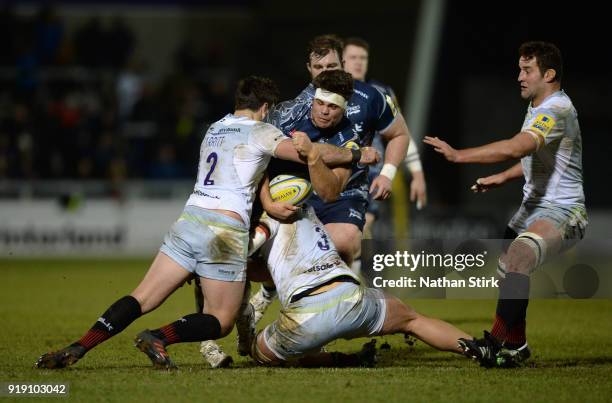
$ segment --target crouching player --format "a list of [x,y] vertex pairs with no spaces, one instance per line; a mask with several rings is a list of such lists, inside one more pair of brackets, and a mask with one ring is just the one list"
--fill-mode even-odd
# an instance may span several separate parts
[[[281,223],[265,215],[260,221],[271,229],[271,237],[261,246],[260,255],[262,264],[258,270],[267,269],[276,287],[281,305],[280,317],[257,335],[252,344],[251,355],[259,364],[274,365],[303,357],[298,363],[340,366],[359,364],[349,355],[320,352],[321,347],[338,338],[350,339],[354,338],[399,333],[410,334],[439,350],[463,353],[456,341],[461,338],[472,339],[467,334],[446,322],[421,315],[398,299],[377,289],[364,287],[358,278],[342,260],[324,227],[311,207],[306,206],[297,213],[293,221]],[[249,266],[249,277],[254,276],[255,266]]]

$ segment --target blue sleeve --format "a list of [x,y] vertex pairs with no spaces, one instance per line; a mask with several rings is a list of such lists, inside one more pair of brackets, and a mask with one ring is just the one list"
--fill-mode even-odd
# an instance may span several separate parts
[[391,96],[385,95],[376,89],[374,89],[370,108],[369,107],[369,112],[374,116],[370,116],[376,121],[375,127],[376,131],[381,132],[388,128],[393,122],[398,112],[397,107]]

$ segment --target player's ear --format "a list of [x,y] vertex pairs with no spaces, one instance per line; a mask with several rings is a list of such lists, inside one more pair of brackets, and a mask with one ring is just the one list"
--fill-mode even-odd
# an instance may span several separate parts
[[552,82],[555,80],[556,76],[556,70],[552,69],[547,69],[545,73],[544,74],[544,80],[548,83]]
[[264,120],[267,115],[269,111],[269,104],[266,102],[265,101],[261,107],[260,106],[260,111],[262,120]]

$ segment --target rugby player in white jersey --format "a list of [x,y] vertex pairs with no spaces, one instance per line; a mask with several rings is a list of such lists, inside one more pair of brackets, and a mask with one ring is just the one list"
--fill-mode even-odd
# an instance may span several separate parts
[[524,177],[523,200],[519,209],[509,222],[505,238],[514,239],[499,260],[498,272],[502,278],[495,320],[491,332],[485,332],[485,338],[474,341],[461,340],[464,349],[484,366],[511,367],[521,365],[530,355],[526,337],[526,313],[529,294],[530,274],[548,258],[566,250],[583,238],[587,223],[582,173],[582,145],[577,113],[569,97],[561,88],[562,70],[561,53],[555,45],[544,42],[526,42],[519,49],[519,84],[522,98],[530,101],[521,131],[512,138],[473,148],[457,150],[438,138],[425,137],[424,142],[431,145],[449,161],[456,163],[493,163],[518,159],[522,160],[506,171],[477,180],[472,190],[482,193],[514,179]]
[[292,140],[272,126],[261,121],[278,98],[278,90],[272,81],[258,77],[249,77],[239,83],[236,93],[235,112],[212,124],[205,135],[201,146],[197,182],[182,214],[166,235],[160,250],[144,278],[132,293],[118,300],[107,309],[88,332],[76,342],[61,350],[45,354],[35,363],[38,368],[61,368],[74,364],[92,348],[120,332],[140,316],[153,310],[188,279],[195,275],[201,277],[201,288],[205,299],[204,311],[187,315],[172,323],[152,331],[146,330],[136,336],[136,346],[148,356],[156,368],[176,368],[165,349],[169,344],[215,339],[227,335],[232,329],[241,304],[246,276],[246,264],[251,210],[257,187],[272,156],[318,166],[324,161],[340,164],[350,162],[354,155],[348,150],[333,151],[329,158],[324,145],[311,146],[317,151],[316,160],[310,160],[311,154],[302,152],[305,146],[311,144],[305,133],[297,133]]
[[[350,339],[359,337],[402,333],[412,335],[437,349],[459,353],[463,352],[456,341],[461,338],[472,339],[466,333],[445,322],[421,315],[395,297],[385,294],[380,290],[362,286],[358,277],[342,260],[324,226],[317,217],[313,208],[306,205],[291,221],[280,223],[266,215],[260,220],[271,229],[272,236],[260,249],[259,274],[255,274],[257,261],[249,264],[249,278],[266,278],[260,271],[268,271],[277,289],[281,307],[280,317],[258,334],[252,344],[251,355],[259,364],[272,365],[297,360],[298,365],[315,366],[347,366],[370,365],[371,356],[361,357],[357,354],[348,354],[321,352],[320,348],[333,340],[340,338]],[[263,200],[269,197],[269,190],[263,185],[259,196]]]

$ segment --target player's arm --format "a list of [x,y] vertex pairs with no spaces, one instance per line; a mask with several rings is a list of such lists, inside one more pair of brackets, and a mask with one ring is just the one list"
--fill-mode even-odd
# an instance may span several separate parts
[[364,165],[370,165],[378,163],[380,156],[374,147],[363,147],[357,150],[353,149],[337,147],[336,145],[321,143],[316,143],[316,147],[318,147],[321,155],[321,158],[325,164],[331,167],[341,166],[357,162]]
[[259,186],[259,196],[263,209],[272,217],[282,221],[290,219],[299,209],[299,207],[286,202],[277,202],[273,201],[269,188],[269,178],[267,174],[265,174]]
[[391,195],[392,182],[398,167],[406,157],[408,146],[410,141],[409,132],[404,118],[399,114],[397,114],[391,125],[381,132],[381,134],[387,143],[385,149],[384,164],[379,176],[374,179],[370,187],[370,193],[374,192],[373,199],[386,199]]
[[311,183],[318,196],[325,202],[331,202],[336,200],[346,185],[350,176],[350,169],[343,167],[337,167],[332,170],[323,161],[319,144],[313,144],[305,133],[300,132],[296,132],[293,137],[293,145],[303,159],[305,159],[308,167]]
[[430,137],[426,136],[423,141],[427,144],[433,146],[435,151],[443,155],[448,161],[456,163],[495,163],[522,158],[536,151],[539,145],[537,137],[532,133],[526,131],[522,131],[510,139],[498,141],[477,147],[464,149],[455,149],[442,140],[437,137]]
[[496,174],[481,178],[477,179],[475,184],[471,188],[471,190],[476,193],[483,193],[493,188],[498,187],[508,182],[518,178],[522,178],[524,176],[522,166],[520,162],[508,169],[502,172]]
[[[323,163],[330,167],[335,167],[344,166],[356,162],[366,165],[376,164],[380,160],[380,156],[374,147],[364,147],[358,150],[338,147],[334,145],[322,143],[313,143],[313,147],[318,149]],[[293,145],[291,139],[286,139],[278,144],[273,155],[278,158],[301,163],[306,163],[305,157],[300,155]],[[293,136],[299,133],[308,136],[304,132],[294,132]]]

